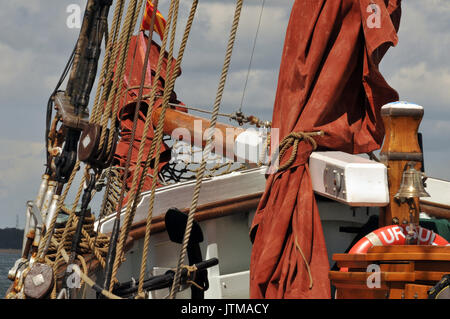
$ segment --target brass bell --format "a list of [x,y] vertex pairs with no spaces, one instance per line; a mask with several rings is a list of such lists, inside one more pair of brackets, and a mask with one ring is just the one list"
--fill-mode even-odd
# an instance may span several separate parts
[[426,191],[424,187],[425,183],[424,182],[426,178],[424,174],[418,171],[414,167],[415,162],[409,162],[403,171],[402,180],[401,184],[397,193],[394,198],[401,200],[399,201],[404,201],[407,199],[418,197],[431,197]]

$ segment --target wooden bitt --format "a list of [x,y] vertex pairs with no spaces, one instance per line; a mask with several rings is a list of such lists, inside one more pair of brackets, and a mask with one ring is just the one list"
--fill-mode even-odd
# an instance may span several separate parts
[[[423,107],[418,105],[401,102],[397,102],[388,104],[382,107],[381,112],[385,129],[385,140],[380,153],[380,160],[387,166],[390,203],[387,207],[381,209],[380,216],[380,227],[405,222],[409,223],[410,219],[410,206],[406,203],[400,204],[394,197],[400,187],[405,166],[411,161],[417,162],[415,169],[420,170],[421,168],[423,157],[419,144],[418,135],[418,129],[424,113]],[[413,217],[413,221],[418,224],[419,220],[419,211]],[[415,199],[416,207],[419,207],[419,198]]]

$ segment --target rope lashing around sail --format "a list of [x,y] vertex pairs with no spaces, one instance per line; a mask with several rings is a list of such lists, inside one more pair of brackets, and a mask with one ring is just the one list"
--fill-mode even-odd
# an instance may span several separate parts
[[278,172],[284,171],[290,167],[294,161],[297,156],[299,142],[303,140],[309,142],[313,146],[313,150],[317,149],[317,143],[313,137],[316,136],[323,136],[325,132],[321,131],[317,132],[292,132],[284,138],[281,142],[279,146],[279,152],[278,157],[280,161],[283,157],[286,151],[292,147],[292,152],[290,157],[285,163],[278,167]]

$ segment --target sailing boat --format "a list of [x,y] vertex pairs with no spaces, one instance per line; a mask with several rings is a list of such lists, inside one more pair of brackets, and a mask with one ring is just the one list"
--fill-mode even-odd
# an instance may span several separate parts
[[[272,186],[279,183],[274,177],[282,166],[293,174],[293,168],[306,166],[296,160],[292,146],[299,144],[301,157],[306,149],[311,183],[309,192],[302,183],[301,189],[310,197],[311,206],[303,211],[312,215],[320,211],[320,223],[314,221],[315,236],[310,243],[326,243],[326,257],[319,248],[319,267],[309,266],[317,261],[314,248],[302,237],[299,244],[292,231],[285,232],[293,246],[301,276],[310,280],[301,289],[323,296],[328,294],[323,277],[334,279],[335,273],[328,273],[334,252],[345,252],[355,238],[355,228],[366,225],[371,216],[378,216],[380,207],[387,207],[380,224],[406,218],[415,226],[418,215],[415,211],[410,219],[408,201],[395,207],[393,198],[397,190],[392,181],[403,174],[402,169],[393,170],[391,161],[405,165],[405,158],[392,158],[400,153],[420,163],[418,144],[412,149],[385,142],[383,163],[349,154],[363,151],[351,145],[342,151],[319,150],[312,153],[314,147],[334,143],[338,150],[341,141],[327,140],[334,133],[325,124],[291,136],[291,145],[272,156],[266,154],[268,144],[274,151],[278,146],[269,142],[267,131],[272,125],[270,140],[274,142],[280,118],[274,117],[272,124],[237,113],[235,117],[238,121],[252,123],[267,130],[253,131],[216,123],[242,5],[238,0],[222,73],[211,119],[202,119],[185,112],[189,109],[172,93],[198,1],[193,3],[177,58],[174,60],[174,41],[179,1],[172,1],[166,21],[158,11],[158,2],[130,0],[127,7],[124,1],[117,1],[109,34],[97,93],[90,118],[87,107],[103,37],[108,28],[105,22],[112,2],[88,1],[79,40],[65,72],[72,68],[66,91],[55,90],[49,103],[47,130],[48,142],[48,162],[37,199],[28,203],[28,223],[22,258],[10,272],[13,282],[8,298],[165,298],[249,298],[249,288],[266,273],[257,266],[268,254],[261,245],[263,233],[269,241],[273,238],[269,210]],[[174,128],[182,128],[182,143],[204,148],[197,166],[179,168],[180,163],[163,157],[169,147],[162,139],[164,134],[173,136]],[[394,129],[394,118],[405,118],[417,126],[421,107],[408,103],[386,103],[383,112],[386,127]],[[64,206],[66,194],[83,162],[83,179],[74,205]],[[437,198],[447,184],[428,178],[428,185],[436,188],[427,204],[429,213],[444,205]],[[211,167],[211,175],[205,173],[213,142],[213,132],[215,152],[232,158],[232,162]],[[89,206],[92,196],[104,190],[102,210],[97,218],[90,211]],[[132,36],[141,8],[145,8],[144,18],[150,33]],[[408,125],[391,136],[412,135],[416,139],[414,125]],[[338,297],[345,296],[345,280],[339,277]],[[161,35],[161,46],[152,41],[154,29]],[[270,297],[270,291],[253,291],[253,296]],[[282,289],[280,297],[289,297],[296,289]],[[302,1],[297,1],[292,12],[302,12]],[[328,1],[323,12],[333,12],[335,6]],[[395,102],[395,96],[385,96],[386,102]],[[270,277],[276,276],[279,265],[275,265]],[[232,169],[230,165],[239,160],[242,165]],[[446,250],[440,253],[446,261],[449,254]],[[430,281],[434,283],[440,280],[438,273]],[[53,103],[57,114],[51,121]],[[248,233],[255,233],[253,246]],[[202,124],[199,135],[195,123]],[[369,101],[368,110],[376,109]],[[410,167],[414,176],[417,165]],[[191,179],[182,176],[190,171]],[[291,117],[285,127],[292,126]],[[373,133],[378,133],[379,121]],[[379,144],[382,136],[375,136]],[[293,175],[286,179],[294,182]],[[420,194],[413,197],[417,201]]]

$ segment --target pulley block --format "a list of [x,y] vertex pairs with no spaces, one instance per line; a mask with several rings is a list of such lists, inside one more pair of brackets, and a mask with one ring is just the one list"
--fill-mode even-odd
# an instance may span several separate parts
[[107,128],[107,131],[105,135],[106,138],[101,149],[99,148],[102,131],[102,126],[95,123],[88,123],[84,129],[81,135],[78,152],[78,156],[79,160],[89,164],[93,167],[104,169],[112,162],[115,151],[116,145],[118,141],[118,134],[117,130],[113,130],[112,144],[111,148],[108,153],[107,149],[108,143],[106,142],[109,138],[109,134],[111,134],[111,130]]

